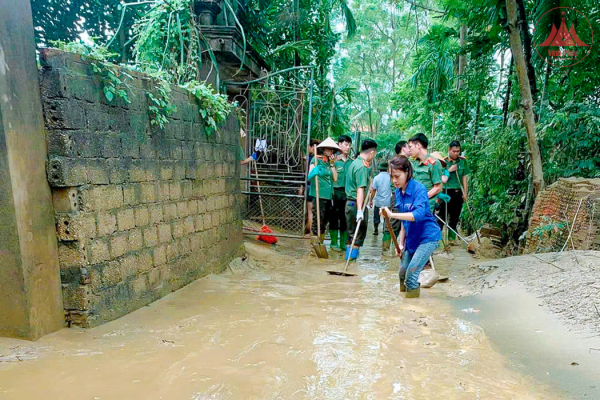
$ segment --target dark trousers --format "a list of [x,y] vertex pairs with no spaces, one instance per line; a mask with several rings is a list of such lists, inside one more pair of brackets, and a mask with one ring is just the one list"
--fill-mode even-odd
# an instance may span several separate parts
[[[442,201],[442,202],[438,216],[443,220],[447,222],[449,226],[453,229],[458,232],[457,226],[460,219],[460,215],[462,210],[463,204],[462,191],[459,189],[446,189],[446,193],[450,196],[450,201],[447,203]],[[439,225],[443,230],[444,225],[441,221],[438,220]],[[450,230],[449,235],[451,238],[455,236]],[[446,213],[447,211],[447,215],[448,221],[446,221]]]
[[[357,224],[356,218],[357,214],[357,205],[355,200],[347,200],[345,208],[346,222],[348,230],[348,237],[346,245],[351,245],[353,239]],[[355,246],[360,247],[362,246],[366,237],[367,232],[368,220],[368,210],[365,206],[364,213],[364,219],[361,221],[359,230],[354,243]]]
[[346,199],[345,188],[335,188],[333,194],[333,204],[330,222],[330,230],[337,230],[341,232],[345,232],[347,230],[347,226],[345,212]]
[[[330,217],[332,213],[332,201],[329,199],[319,199],[319,206],[320,228],[320,233],[324,234]],[[313,212],[312,231],[313,235],[317,236],[317,211],[316,198],[313,201]]]
[[380,208],[376,206],[374,206],[374,215],[373,217],[374,227],[377,228],[381,221],[381,217],[379,213],[380,212]]
[[[401,226],[402,222],[401,220],[395,219],[390,218],[390,223],[394,232],[395,236],[398,237],[401,230]],[[384,226],[383,230],[384,234],[388,232],[387,225],[385,225],[385,221],[383,219]],[[395,207],[391,207],[390,210],[393,214],[399,212]]]

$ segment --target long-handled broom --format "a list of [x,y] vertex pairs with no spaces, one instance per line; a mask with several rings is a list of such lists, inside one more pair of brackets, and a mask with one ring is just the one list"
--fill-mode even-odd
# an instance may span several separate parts
[[[350,260],[350,256],[348,254],[348,258],[346,261],[345,268],[343,272],[337,271],[327,271],[327,273],[331,275],[346,276],[356,276],[356,274],[346,272],[348,268]],[[351,249],[353,248],[360,226],[364,219],[360,219],[357,224],[353,237],[350,248]],[[362,212],[366,209],[366,205],[370,202],[371,192],[367,187],[364,189],[369,191],[363,205]]]

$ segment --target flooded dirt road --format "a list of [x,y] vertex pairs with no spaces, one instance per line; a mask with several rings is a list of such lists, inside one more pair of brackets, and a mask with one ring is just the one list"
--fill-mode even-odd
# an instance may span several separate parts
[[564,398],[555,390],[509,368],[509,360],[493,349],[482,330],[453,311],[440,284],[422,292],[422,298],[405,300],[399,293],[396,268],[392,270],[373,245],[376,239],[369,234],[368,245],[359,264],[349,267],[360,274],[356,277],[329,276],[325,269],[343,269],[343,262],[306,257],[307,247],[299,247],[297,242],[285,242],[273,249],[254,243],[247,243],[249,260],[232,264],[232,271],[202,279],[136,312],[100,327],[88,330],[68,329],[49,335],[34,343],[0,338],[0,399],[51,399],[436,399],[542,399]]

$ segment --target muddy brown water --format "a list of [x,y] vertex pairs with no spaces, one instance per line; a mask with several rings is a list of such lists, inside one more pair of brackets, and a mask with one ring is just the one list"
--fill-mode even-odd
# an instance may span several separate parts
[[359,273],[357,277],[329,276],[325,269],[343,269],[343,262],[305,257],[309,247],[292,241],[284,241],[274,249],[254,243],[246,244],[250,259],[232,266],[233,271],[204,278],[154,303],[120,319],[90,330],[66,329],[33,342],[0,338],[0,398],[4,400],[53,399],[471,399],[551,399],[564,397],[555,388],[511,367],[510,360],[493,347],[481,328],[456,313],[440,285],[422,292],[422,298],[405,300],[399,293],[396,264],[391,270],[388,260],[382,259],[375,238],[370,235],[361,261],[349,268]]

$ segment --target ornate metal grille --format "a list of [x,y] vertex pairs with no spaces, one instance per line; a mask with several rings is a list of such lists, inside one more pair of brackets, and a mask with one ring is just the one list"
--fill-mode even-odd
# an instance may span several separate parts
[[307,157],[312,115],[312,101],[313,73],[312,67],[298,67],[270,74],[251,82],[224,82],[229,92],[238,87],[239,92],[234,98],[245,113],[245,157],[254,153],[258,154],[257,161],[249,164],[242,179],[245,202],[243,211],[245,233],[253,234],[266,224],[276,236],[303,238],[306,213],[306,183]]

